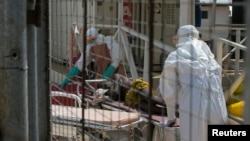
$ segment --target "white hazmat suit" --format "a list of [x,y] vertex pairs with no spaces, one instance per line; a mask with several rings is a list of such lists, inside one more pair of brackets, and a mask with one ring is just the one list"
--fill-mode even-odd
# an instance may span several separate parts
[[190,25],[179,27],[177,34],[178,41],[176,46],[178,50],[171,52],[165,61],[163,71],[160,78],[160,82],[159,86],[161,94],[167,106],[168,120],[170,121],[175,119],[175,105],[179,104],[180,132],[181,141],[207,141],[207,124],[227,124],[228,120],[226,105],[221,83],[221,68],[214,58],[214,56],[205,42],[198,39],[199,33],[194,26]]
[[[98,30],[95,28],[92,27],[87,30],[86,35],[88,37],[96,37],[96,39],[88,43],[87,42],[86,49],[86,55],[85,66],[89,65],[91,63],[92,59],[90,53],[90,51],[91,47],[101,44],[105,42],[105,38],[104,35],[98,33]],[[80,57],[75,64],[75,65],[81,72],[83,69],[83,59],[84,57],[83,48],[84,47],[80,46],[81,55]]]
[[116,68],[118,67],[121,61],[120,45],[114,40],[112,36],[106,36],[105,38],[105,42],[107,45],[110,51],[111,57],[111,65],[115,67]]
[[[91,63],[92,59],[90,53],[90,51],[91,47],[96,46],[96,45],[104,43],[105,39],[103,35],[98,33],[98,30],[96,28],[92,27],[87,30],[86,35],[88,42],[87,40],[86,50],[86,54],[85,67],[89,65]],[[81,73],[79,72],[82,72],[83,68],[83,62],[84,56],[83,47],[84,46],[80,45],[80,49],[81,55],[79,59],[77,60],[75,64],[67,74],[65,79],[61,82],[60,87],[62,88],[66,85],[68,84],[70,78]]]

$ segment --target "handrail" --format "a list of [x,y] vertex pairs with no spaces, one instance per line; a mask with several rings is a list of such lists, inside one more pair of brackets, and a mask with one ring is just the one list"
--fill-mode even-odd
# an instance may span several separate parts
[[[134,36],[138,37],[140,39],[146,41],[144,42],[149,42],[149,40],[148,36],[145,35],[134,30],[124,26],[122,26],[121,29],[126,32],[129,33]],[[158,40],[154,40],[153,44],[157,47],[165,50],[169,52],[171,52],[175,50],[175,48],[169,45],[165,44],[162,42]]]
[[230,41],[223,38],[219,38],[219,40],[223,41],[225,44],[233,46],[241,50],[242,50],[246,51],[247,47],[243,45]]
[[[147,35],[140,33],[132,29],[125,26],[121,26],[121,28],[124,32],[129,33],[129,34],[134,36],[140,39],[145,41],[146,42],[150,41],[149,40]],[[175,50],[176,49],[172,46],[165,44],[162,42],[158,40],[154,40],[154,46],[158,47],[159,48],[163,49],[169,52],[171,52]],[[118,25],[110,25],[96,24],[96,27],[107,28],[118,28]]]

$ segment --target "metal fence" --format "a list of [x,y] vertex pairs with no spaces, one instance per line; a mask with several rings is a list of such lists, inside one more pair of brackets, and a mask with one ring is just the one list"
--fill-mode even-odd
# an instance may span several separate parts
[[[235,13],[229,16],[230,7],[237,9],[240,5],[243,9],[250,2],[240,1],[215,1],[209,3],[201,1],[200,5],[202,11],[201,24],[197,22],[194,0],[187,1],[181,0],[139,0],[55,0],[43,1],[39,0],[33,1],[4,0],[0,2],[1,11],[0,15],[1,19],[0,64],[0,93],[3,97],[0,101],[1,106],[0,123],[0,140],[6,141],[17,140],[32,140],[36,141],[51,140],[55,141],[68,140],[136,140],[146,141],[171,140],[175,141],[183,139],[179,132],[179,121],[178,117],[174,127],[162,127],[161,121],[167,119],[167,108],[158,87],[165,60],[171,52],[176,50],[172,42],[172,38],[180,26],[188,24],[195,25],[200,32],[201,37],[210,47],[215,56],[216,61],[222,66],[222,84],[228,105],[243,101],[245,105],[236,111],[244,110],[239,117],[231,108],[229,112],[230,124],[249,124],[249,96],[248,91],[249,76],[248,71],[250,66],[247,58],[249,53],[247,35],[248,23],[232,23]],[[84,60],[81,64],[88,67],[69,79],[66,87],[59,87],[81,56],[81,49],[85,57],[87,48],[86,31],[91,27],[97,28],[99,33],[107,37],[112,37],[120,48],[119,54],[125,75],[115,75],[109,79],[103,79],[99,77],[98,69],[104,65],[107,57],[108,47],[100,52],[99,44],[92,48],[92,59],[88,66]],[[246,9],[244,15],[249,13]],[[128,103],[129,95],[131,99]],[[100,54],[102,59],[98,58]]]

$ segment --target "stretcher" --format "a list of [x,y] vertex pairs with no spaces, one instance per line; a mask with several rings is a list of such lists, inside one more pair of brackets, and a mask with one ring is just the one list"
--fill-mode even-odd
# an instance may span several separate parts
[[54,105],[52,105],[52,115],[53,119],[51,120],[55,123],[59,123],[61,124],[68,123],[73,123],[71,124],[77,126],[81,127],[83,122],[81,121],[84,120],[85,127],[90,127],[100,129],[106,129],[111,130],[120,129],[131,126],[131,124],[139,123],[140,119],[140,115],[137,113],[128,112],[114,111],[100,109],[96,109],[92,108],[84,109],[84,118],[82,118],[82,108],[66,106]]
[[[88,135],[88,137],[97,140],[107,139],[118,140],[116,141],[123,140],[132,140],[136,138],[137,141],[141,137],[134,131],[137,130],[137,124],[143,121],[139,113],[134,112],[116,111],[100,109],[97,109],[90,106],[85,106],[89,108],[82,109],[81,106],[83,105],[81,97],[77,94],[60,91],[51,91],[51,98],[54,98],[56,104],[52,104],[51,108],[52,122],[54,126],[58,126],[58,125],[70,127],[75,127],[75,132],[68,135],[61,135],[71,139],[80,137],[84,126],[84,134]],[[58,97],[64,97],[75,100],[69,107],[64,100],[60,102],[60,98],[59,100]],[[59,129],[52,128],[54,129],[53,133],[58,132]],[[88,104],[89,100],[85,99]],[[82,113],[84,110],[84,114]],[[91,82],[93,81],[88,81]],[[78,86],[79,88],[79,83]]]

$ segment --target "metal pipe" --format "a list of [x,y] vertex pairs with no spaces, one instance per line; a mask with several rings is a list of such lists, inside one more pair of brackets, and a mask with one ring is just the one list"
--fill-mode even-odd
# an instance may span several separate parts
[[[247,82],[243,83],[246,85],[244,91],[244,99],[245,103],[244,110],[244,124],[250,124],[250,97],[249,93],[250,91],[250,87],[248,87],[250,84],[250,72],[249,74],[250,66],[250,49],[248,48],[246,52],[246,76],[245,81]],[[250,29],[250,19],[246,17],[245,17],[247,21],[248,25],[247,23],[247,29]],[[249,7],[250,5],[250,1],[246,1],[248,2],[245,2],[246,7]],[[248,8],[247,10],[247,14],[244,15],[247,15],[245,16],[250,15],[250,11]],[[250,43],[248,39],[247,44],[247,46],[250,46]],[[250,32],[247,32],[247,36],[249,37],[250,36]]]
[[[153,53],[154,43],[154,23],[153,25],[154,17],[154,2],[152,0],[148,0],[149,5],[149,9],[148,26],[149,32],[148,36],[149,40],[148,45],[148,59],[147,57],[148,63],[148,75],[149,79],[148,81],[150,85],[149,86],[149,91],[147,99],[148,103],[148,112],[147,112],[149,116],[148,115],[148,119],[149,123],[151,123],[152,119],[152,102],[151,97],[152,99],[152,94],[153,86],[152,88],[153,83],[152,78],[152,70],[153,59],[154,57],[152,51]],[[149,126],[148,132],[149,134],[147,136],[148,139],[152,139],[153,135],[153,126],[152,124],[149,124],[150,128]]]
[[49,136],[51,135],[50,130],[51,132],[50,125],[50,99],[49,92],[50,94],[49,74],[49,67],[50,61],[48,55],[50,54],[49,49],[49,42],[48,34],[49,36],[48,30],[49,25],[48,21],[49,17],[48,14],[49,4],[49,0],[36,0],[36,5],[40,5],[41,11],[41,25],[35,29],[37,34],[36,33],[37,54],[36,58],[37,58],[37,87],[37,100],[38,98],[37,104],[38,112],[37,110],[38,116],[38,140],[41,141],[49,141],[51,137]]
[[149,53],[150,55],[149,51],[149,47],[148,44],[149,46],[148,42],[145,42],[144,53],[144,60],[143,65],[144,63],[143,72],[143,80],[149,82],[149,74],[148,76],[149,72],[149,60],[150,62],[149,57]]
[[95,27],[96,21],[96,16],[97,16],[96,12],[97,8],[96,10],[97,6],[97,1],[95,0],[93,0],[93,7],[92,11],[93,9],[92,13],[93,11],[92,15],[93,23],[92,21],[92,26]]
[[219,65],[222,66],[222,61],[223,47],[223,42],[220,40],[217,41],[216,54],[216,59]]
[[118,5],[118,30],[117,28],[118,32],[118,43],[121,43],[121,33],[122,35],[121,31],[122,33],[121,29],[123,18],[123,0],[119,0]]
[[[87,20],[90,21],[91,21],[91,12],[92,14],[91,9],[92,3],[91,5],[92,1],[88,0],[85,2],[87,4],[87,8],[86,6],[83,5],[83,9],[84,8],[86,7],[87,9]],[[85,3],[83,1],[85,0],[82,0],[82,3]]]
[[[143,2],[139,1],[139,5],[138,12],[139,10],[138,14],[139,12],[138,22],[139,20],[138,25],[139,26],[138,31],[140,33],[142,33],[142,29],[143,25],[141,21],[144,21],[144,19],[142,19],[142,3]],[[138,61],[138,65],[140,66],[144,66],[143,65],[139,63],[141,62],[140,59],[142,58],[141,55],[142,57],[141,53],[142,55],[141,51],[142,52],[140,48],[142,46],[142,41],[140,40],[135,40],[139,43],[137,45],[139,48],[137,48],[136,55],[136,60]]]
[[[237,48],[236,47],[235,54],[235,61],[236,59],[235,66],[235,70],[236,68],[235,74],[235,78],[238,78],[239,74],[240,62],[239,64],[240,54],[240,50]],[[242,31],[238,30],[236,32],[236,43],[239,43],[240,45],[241,36],[241,32]]]
[[26,42],[27,38],[26,28],[26,19],[27,5],[26,1],[14,0],[1,0],[0,3],[1,10],[0,15],[0,29],[1,31],[0,38],[0,92],[1,96],[0,101],[1,108],[0,109],[0,141],[25,141],[29,140],[28,137],[28,97],[27,92],[28,82],[27,77],[28,77],[27,54]]
[[214,40],[214,32],[215,28],[216,16],[216,6],[217,0],[213,0],[212,6],[212,10],[210,19],[209,28],[209,36],[212,44],[211,47],[212,52],[214,53],[214,49],[215,51],[214,46],[215,44],[213,38]]
[[[217,0],[213,0],[212,9],[212,16],[213,18],[211,20],[211,25],[213,28],[214,31],[214,29],[216,21],[216,10]],[[213,33],[215,31],[211,32]]]
[[191,6],[190,4],[191,8],[191,16],[192,14],[191,19],[191,24],[194,25],[195,25],[195,17],[196,19],[195,14],[195,5],[196,1],[195,3],[196,0],[191,0]]
[[37,98],[38,94],[37,87],[38,89],[37,75],[38,77],[37,68],[37,42],[36,38],[37,36],[35,27],[31,25],[27,26],[27,38],[29,42],[27,42],[27,54],[29,70],[28,73],[28,97],[29,123],[29,140],[37,141],[38,139],[38,104],[37,106],[38,101]]
[[[38,115],[37,94],[38,96],[37,87],[38,84],[37,79],[37,52],[36,27],[33,25],[28,25],[27,28],[27,40],[30,42],[27,42],[27,56],[29,69],[28,74],[28,103],[29,127],[29,140],[37,141],[38,139]],[[34,11],[36,6],[36,0],[28,0],[27,7],[28,10]]]
[[[83,9],[83,15],[86,15],[83,18],[83,31],[86,32],[87,30],[88,17],[87,16],[88,14],[87,1],[85,0],[83,1],[82,1],[84,6]],[[86,82],[85,84],[86,77],[85,73],[82,73],[82,83],[81,81],[82,85],[82,93],[83,91],[82,101],[85,101],[85,92],[86,92],[84,88],[85,88],[85,86]],[[83,118],[82,122],[81,120],[82,125],[81,129],[82,133],[81,136],[82,134],[82,140],[85,141],[84,133],[85,129],[85,119]],[[83,51],[86,53],[87,48],[86,47],[87,43],[85,39],[86,39],[86,34],[83,34]],[[82,117],[85,117],[84,107],[84,103],[83,102],[81,106],[82,108]],[[81,65],[85,66],[87,64],[85,63],[87,62],[83,61],[83,64]],[[86,57],[86,54],[83,55]],[[86,60],[85,58],[83,59]]]

